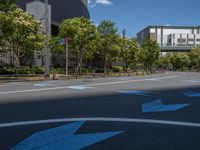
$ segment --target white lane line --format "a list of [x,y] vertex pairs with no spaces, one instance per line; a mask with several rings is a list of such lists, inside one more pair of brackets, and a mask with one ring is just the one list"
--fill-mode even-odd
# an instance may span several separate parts
[[5,83],[7,84],[0,85],[0,87],[13,86],[27,85],[31,85],[33,83]]
[[196,83],[200,83],[200,80],[182,80],[185,82]]
[[[87,87],[95,86],[108,85],[123,84],[123,83],[138,82],[151,81],[153,79],[161,80],[162,79],[167,79],[179,77],[176,75],[172,76],[164,77],[157,78],[145,79],[132,80],[122,81],[114,82],[98,83],[94,84],[78,85],[73,85],[76,86],[86,87],[89,86]],[[21,93],[32,92],[38,92],[43,91],[54,90],[67,89],[71,86],[61,86],[63,87],[58,87],[46,88],[34,89],[26,90],[14,91],[0,92],[0,95],[13,94]]]
[[44,88],[40,89],[42,88],[38,89],[33,89],[27,90],[15,91],[1,92],[0,91],[0,95],[13,94],[21,93],[32,92],[38,92],[52,90],[56,90],[65,89],[68,87],[54,87],[52,88]]
[[175,78],[178,76],[176,75],[172,76],[166,77],[155,78],[143,79],[130,80],[124,81],[113,82],[99,83],[93,84],[79,85],[80,86],[93,86],[108,85],[121,84],[125,83],[136,82],[151,81],[155,79],[158,80],[166,79]]
[[68,122],[79,121],[89,121],[106,122],[116,122],[133,123],[143,123],[154,124],[171,125],[179,126],[196,127],[200,127],[200,123],[196,123],[186,122],[176,121],[160,120],[148,119],[130,118],[106,118],[102,117],[98,118],[99,117],[96,117],[92,118],[72,118],[54,119],[43,120],[29,121],[16,122],[8,123],[4,123],[0,124],[0,128],[5,128],[18,126],[35,125],[41,124],[58,123]]

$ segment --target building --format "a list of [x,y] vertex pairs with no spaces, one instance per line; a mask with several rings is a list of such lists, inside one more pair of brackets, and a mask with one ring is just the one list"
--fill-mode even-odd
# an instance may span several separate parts
[[[87,4],[88,6],[87,0],[48,0],[49,4],[48,19],[50,25],[49,26],[50,33],[53,35],[57,35],[59,26],[61,22],[65,19],[83,16],[87,18],[91,18],[90,17],[89,13]],[[46,0],[17,0],[17,5],[31,14],[37,19],[41,21],[44,25],[45,19],[45,6],[44,1]]]
[[155,41],[157,42],[160,47],[162,52],[174,52],[178,51],[182,52],[189,51],[193,48],[200,45],[200,26],[149,26],[138,33],[137,34],[137,39],[140,44],[142,44],[146,38],[150,38]]

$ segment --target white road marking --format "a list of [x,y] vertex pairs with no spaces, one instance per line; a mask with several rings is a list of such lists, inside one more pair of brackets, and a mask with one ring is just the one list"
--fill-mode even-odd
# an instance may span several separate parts
[[90,89],[94,88],[94,87],[80,86],[68,86],[69,89],[79,90],[83,90]]
[[17,83],[8,83],[1,85],[0,86],[0,87],[13,86],[26,85],[31,85],[33,83],[26,83],[21,82]]
[[[13,94],[21,93],[34,92],[38,92],[43,91],[54,90],[67,89],[71,86],[64,86],[60,87],[56,87],[48,88],[32,89],[27,90],[15,91],[0,92],[0,95]],[[139,79],[137,80],[130,80],[124,81],[112,82],[98,83],[94,84],[78,85],[73,85],[76,86],[88,87],[95,86],[110,85],[120,84],[134,82],[139,82],[150,81],[150,79]],[[154,79],[160,80],[165,79],[175,78],[179,76],[175,75],[172,75],[174,76],[163,77],[157,78],[151,78],[151,80]]]
[[42,88],[38,89],[33,89],[27,90],[15,91],[1,92],[0,91],[0,95],[13,94],[21,93],[32,92],[38,92],[52,90],[56,90],[65,89],[68,87],[54,87],[52,88],[44,88],[40,89]]
[[182,80],[185,82],[196,83],[200,83],[200,80]]
[[8,123],[4,123],[0,124],[0,128],[5,128],[18,126],[35,125],[41,124],[58,123],[68,122],[81,121],[88,121],[105,122],[116,122],[133,123],[143,123],[154,124],[171,125],[179,126],[196,127],[200,127],[200,123],[196,123],[186,122],[176,121],[160,120],[148,119],[130,118],[106,118],[102,117],[98,118],[94,117],[95,118],[72,118],[54,119],[43,120],[29,121],[16,122]]
[[158,80],[166,79],[175,78],[178,76],[176,75],[172,76],[164,77],[156,78],[142,79],[131,80],[123,81],[113,82],[99,83],[94,84],[80,85],[78,86],[93,86],[108,85],[123,84],[124,83],[137,82],[150,81],[155,79]]

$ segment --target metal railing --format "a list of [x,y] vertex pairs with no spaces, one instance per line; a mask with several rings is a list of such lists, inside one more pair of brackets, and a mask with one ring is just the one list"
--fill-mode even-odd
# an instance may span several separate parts
[[193,49],[194,48],[196,47],[194,46],[187,46],[189,45],[183,46],[174,46],[160,45],[161,52],[162,51],[189,51]]

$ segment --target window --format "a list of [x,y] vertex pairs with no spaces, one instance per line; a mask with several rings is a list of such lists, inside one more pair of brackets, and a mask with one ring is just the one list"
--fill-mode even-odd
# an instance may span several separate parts
[[200,42],[200,39],[196,39],[196,41]]
[[188,42],[193,42],[195,40],[193,39],[188,39]]
[[186,41],[186,39],[179,39],[181,38],[177,39],[177,42],[180,43],[185,43]]

